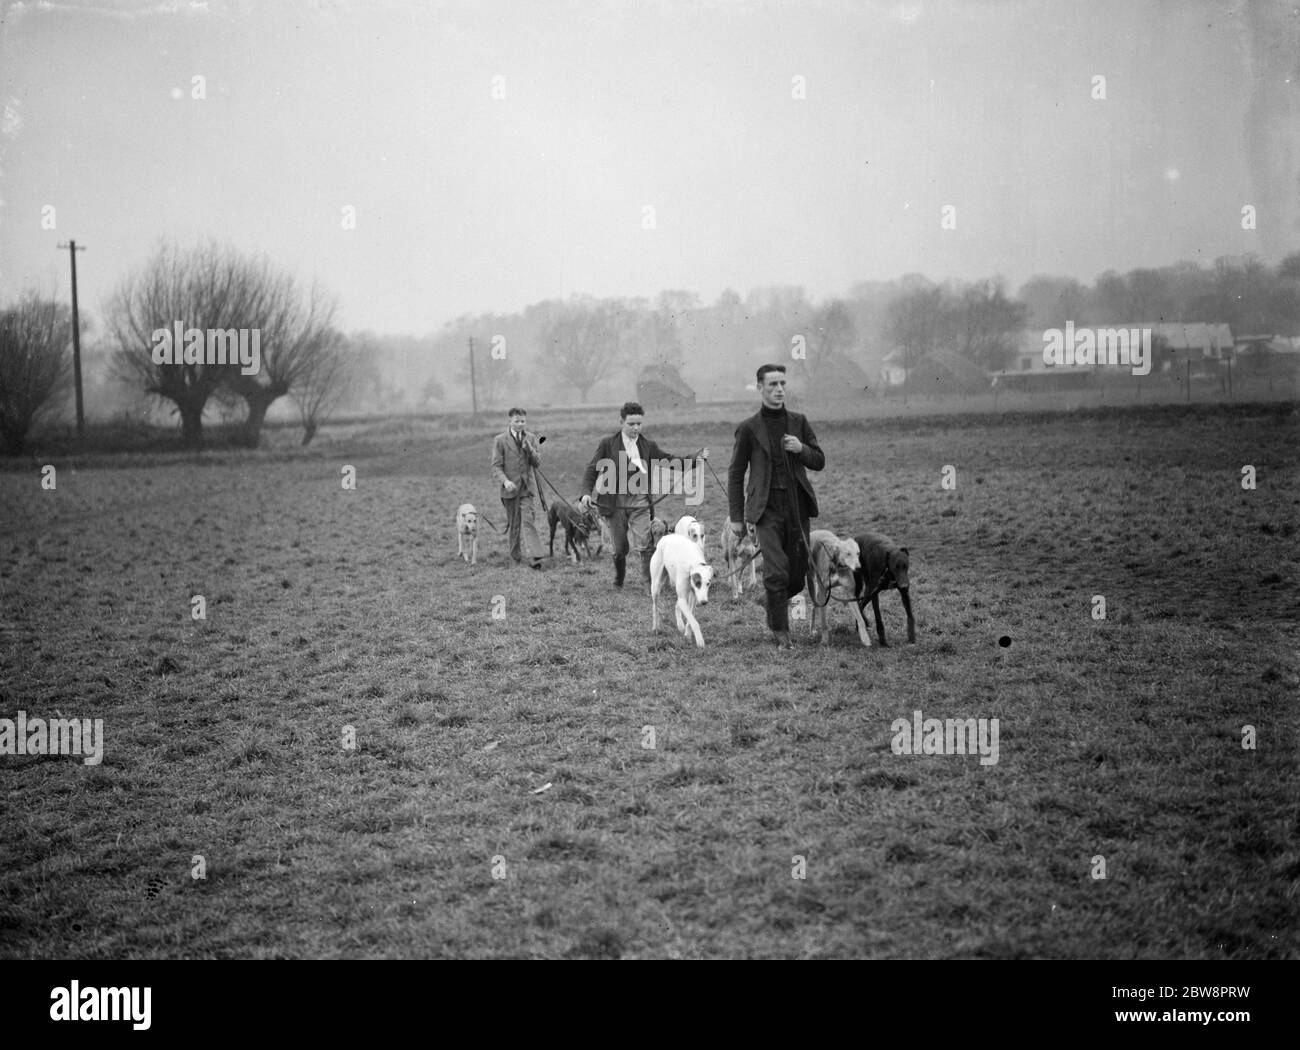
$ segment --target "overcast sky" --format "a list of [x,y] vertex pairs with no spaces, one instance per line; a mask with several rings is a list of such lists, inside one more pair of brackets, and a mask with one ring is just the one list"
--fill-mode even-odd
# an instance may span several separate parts
[[[856,282],[921,272],[936,279],[1005,275],[1013,289],[1036,272],[1077,276],[1255,251],[1271,262],[1300,247],[1300,24],[1293,2],[978,0],[963,3],[475,1],[471,3],[11,4],[4,13],[0,54],[0,300],[33,286],[68,297],[68,258],[55,244],[76,238],[81,304],[98,316],[102,298],[166,236],[188,243],[211,235],[260,253],[338,293],[343,328],[423,334],[462,312],[515,310],[532,301],[576,293],[650,296],[665,288],[690,289],[709,302],[723,289],[799,283],[814,299],[845,292]],[[1258,230],[1242,230],[1243,205],[1258,207]],[[943,206],[956,208],[956,230],[940,227]],[[56,208],[56,230],[41,228],[44,205]],[[343,206],[356,208],[356,229],[342,229]]]

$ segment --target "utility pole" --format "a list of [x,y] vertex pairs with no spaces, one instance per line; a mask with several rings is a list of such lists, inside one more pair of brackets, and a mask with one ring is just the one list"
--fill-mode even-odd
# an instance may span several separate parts
[[70,251],[71,270],[72,318],[77,433],[79,442],[84,442],[84,418],[83,393],[79,336],[79,323],[76,260],[76,250],[86,251],[84,246],[78,247],[74,239],[66,244],[57,245],[59,251],[66,247]]
[[474,340],[471,336],[468,341],[469,351],[473,413],[476,419],[478,412],[474,355]]

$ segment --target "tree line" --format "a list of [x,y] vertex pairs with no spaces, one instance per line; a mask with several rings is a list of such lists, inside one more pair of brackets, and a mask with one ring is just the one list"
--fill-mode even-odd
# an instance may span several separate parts
[[[1048,275],[1032,277],[1012,296],[1001,279],[937,283],[919,274],[854,285],[847,294],[815,302],[797,285],[752,289],[744,298],[728,287],[710,305],[688,290],[665,290],[653,299],[575,296],[536,303],[514,313],[462,314],[426,338],[338,331],[336,297],[316,286],[305,287],[269,261],[210,242],[186,249],[163,243],[147,263],[121,283],[104,304],[101,338],[113,378],[147,398],[171,405],[187,448],[202,444],[204,411],[212,404],[240,417],[238,440],[256,447],[269,408],[284,397],[296,406],[307,444],[331,412],[468,409],[476,393],[479,410],[499,410],[515,400],[587,401],[598,392],[616,401],[648,364],[678,369],[703,396],[742,397],[758,358],[787,361],[801,387],[834,390],[844,384],[838,360],[852,361],[874,381],[884,357],[895,352],[908,371],[934,351],[953,352],[987,372],[1008,366],[1025,329],[1182,321],[1226,322],[1236,336],[1254,334],[1300,335],[1300,251],[1271,267],[1250,256],[1102,274],[1091,284]],[[68,309],[30,292],[0,313],[0,440],[8,451],[20,451],[35,422],[64,399],[69,385],[71,322]],[[262,367],[252,376],[237,364],[196,360],[162,365],[153,358],[151,333],[176,321],[200,330],[259,329]]]

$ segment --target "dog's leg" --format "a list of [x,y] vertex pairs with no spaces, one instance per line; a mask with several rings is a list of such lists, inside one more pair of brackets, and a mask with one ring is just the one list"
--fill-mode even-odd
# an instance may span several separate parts
[[549,521],[550,533],[550,541],[549,554],[553,559],[554,553],[554,540],[558,524],[558,517],[552,514]]
[[915,623],[910,601],[909,588],[899,588],[899,593],[903,603],[906,614],[907,621],[908,643],[915,643]]
[[871,598],[877,633],[881,647],[888,647],[888,643],[886,642],[884,628],[879,606],[879,597],[877,593]]
[[855,619],[860,640],[863,646],[870,648],[872,643],[868,626],[865,619],[864,612],[865,602],[859,602],[855,601],[852,606]]
[[476,532],[471,537],[471,549],[470,564],[472,565],[476,564],[477,546],[477,536]]
[[[830,635],[828,618],[830,597],[828,595],[826,604],[820,608],[821,634],[820,640],[822,645],[829,646],[830,642]],[[814,618],[815,620],[818,610],[814,607]]]
[[659,622],[657,600],[662,583],[663,573],[662,558],[656,550],[651,569],[652,581],[650,591],[652,607],[652,632],[658,632]]
[[692,609],[694,595],[692,590],[686,598],[679,598],[678,607],[685,622],[683,629],[683,636],[689,639],[693,632],[696,647],[704,648],[704,643],[699,625],[693,614]]
[[729,527],[725,527],[722,538],[722,552],[724,564],[724,570],[727,574],[729,586],[733,602],[739,598],[737,587],[739,573],[736,571],[735,542]]

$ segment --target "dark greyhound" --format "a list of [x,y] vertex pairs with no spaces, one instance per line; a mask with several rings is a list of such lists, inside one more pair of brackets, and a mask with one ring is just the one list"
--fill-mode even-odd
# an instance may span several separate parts
[[550,534],[550,555],[554,557],[554,541],[557,529],[562,524],[565,531],[564,551],[571,553],[575,562],[580,562],[579,546],[586,551],[588,557],[592,557],[589,545],[589,536],[598,526],[592,515],[585,514],[577,508],[567,503],[553,502],[548,509],[548,519]]
[[868,600],[872,605],[879,642],[882,647],[887,646],[878,600],[879,592],[890,589],[898,589],[906,613],[909,644],[915,642],[915,624],[909,595],[909,557],[907,548],[897,546],[887,537],[877,533],[864,533],[855,537],[859,549],[860,567],[855,572],[855,611],[860,639],[863,645],[871,647],[870,637],[865,618],[865,610]]

